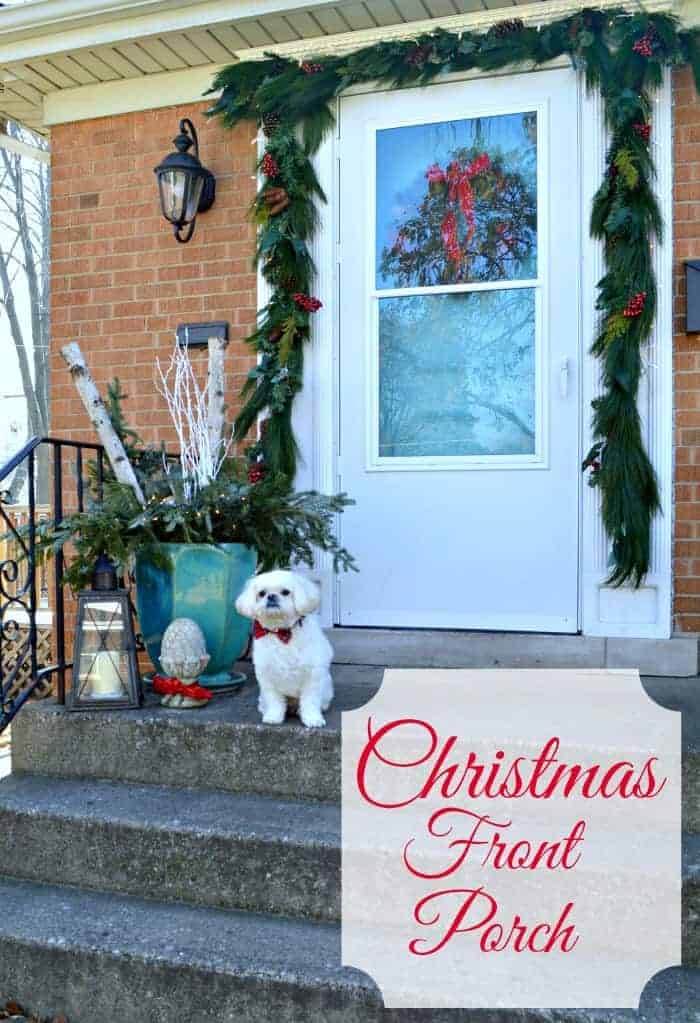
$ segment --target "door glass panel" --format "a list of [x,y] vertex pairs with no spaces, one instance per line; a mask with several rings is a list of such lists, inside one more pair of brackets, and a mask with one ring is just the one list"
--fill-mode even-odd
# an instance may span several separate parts
[[378,451],[380,458],[446,456],[530,455],[536,452],[536,424],[535,289],[521,288],[383,298],[379,300],[379,350]]
[[379,130],[376,136],[376,289],[384,289],[537,278],[537,114],[533,111]]

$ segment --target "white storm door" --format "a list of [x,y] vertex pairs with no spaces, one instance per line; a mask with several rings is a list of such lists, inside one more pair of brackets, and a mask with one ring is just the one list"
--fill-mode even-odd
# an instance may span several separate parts
[[339,473],[341,485],[357,502],[341,518],[342,541],[356,556],[361,572],[344,576],[339,583],[339,625],[575,632],[578,627],[579,450],[579,198],[577,144],[578,103],[575,73],[567,69],[342,98],[339,125]]

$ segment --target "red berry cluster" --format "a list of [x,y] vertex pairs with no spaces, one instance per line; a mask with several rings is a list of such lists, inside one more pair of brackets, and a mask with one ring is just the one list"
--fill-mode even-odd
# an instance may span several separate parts
[[279,167],[276,161],[272,155],[266,152],[262,161],[261,168],[264,175],[269,178],[273,178],[279,176]]
[[644,309],[646,298],[646,292],[638,292],[630,298],[623,312],[624,316],[629,318],[639,316]]
[[651,123],[635,123],[632,127],[635,132],[645,141],[649,140],[651,133]]
[[322,302],[317,298],[310,296],[308,296],[300,292],[295,292],[292,297],[295,303],[302,309],[308,312],[315,312],[321,308],[322,308]]
[[259,482],[264,478],[265,472],[264,468],[261,464],[257,463],[251,466],[248,471],[248,479],[251,484],[255,484]]
[[652,45],[653,41],[653,37],[651,33],[647,32],[634,43],[633,47],[633,51],[646,58],[652,57],[653,53]]
[[308,62],[304,62],[301,66],[302,71],[307,75],[319,73],[319,72],[323,71],[323,65],[316,63]]

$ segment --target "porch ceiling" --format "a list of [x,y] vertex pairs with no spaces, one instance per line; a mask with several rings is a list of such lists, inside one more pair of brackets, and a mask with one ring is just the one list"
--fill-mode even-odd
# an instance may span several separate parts
[[[491,12],[522,5],[533,16],[542,17],[544,9],[552,16],[577,5],[571,0],[538,0],[521,5],[520,0],[187,0],[31,0],[0,10],[0,113],[40,132],[45,131],[44,99],[50,93],[193,68],[225,64],[244,53],[281,45],[291,49],[308,47],[307,40],[316,40],[320,49],[325,45],[356,45],[379,30],[404,33],[420,24],[492,21]],[[670,6],[670,0],[652,0],[651,6]]]

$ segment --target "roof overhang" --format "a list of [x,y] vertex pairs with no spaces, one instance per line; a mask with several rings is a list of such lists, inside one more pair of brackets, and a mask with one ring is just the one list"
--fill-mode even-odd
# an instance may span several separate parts
[[[41,132],[56,123],[190,101],[200,97],[218,68],[236,59],[258,56],[269,48],[300,56],[305,52],[346,50],[380,38],[407,35],[439,26],[454,28],[492,24],[515,6],[523,20],[543,22],[587,5],[579,0],[542,0],[521,4],[516,0],[184,0],[31,0],[0,10],[0,113]],[[700,22],[700,0],[647,0],[646,9],[675,9],[688,24]],[[621,6],[620,0],[598,0],[597,6]]]

